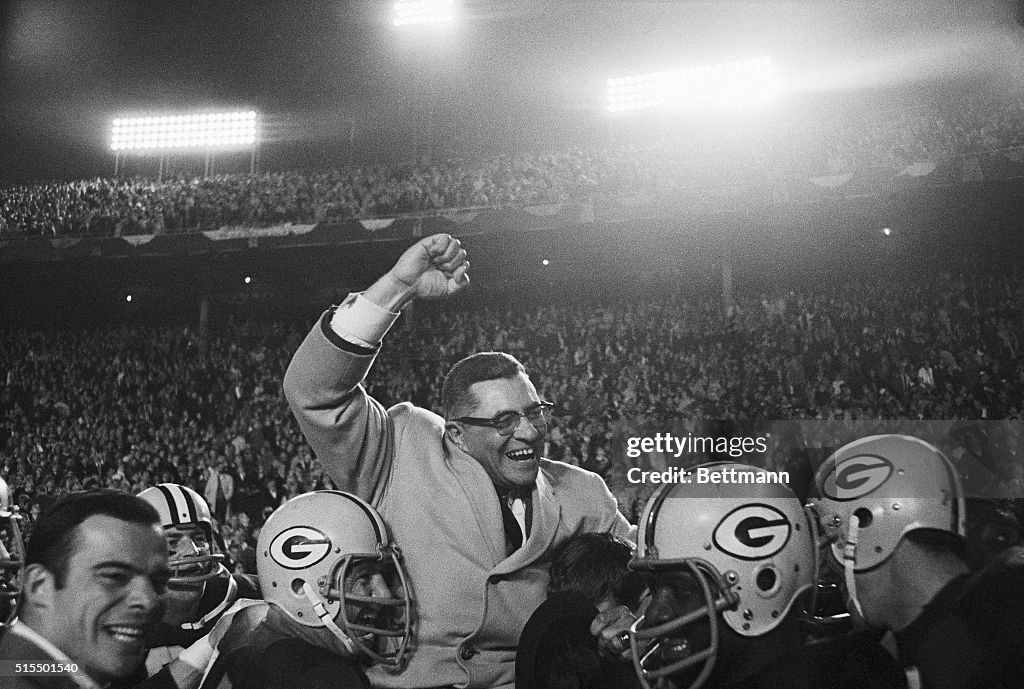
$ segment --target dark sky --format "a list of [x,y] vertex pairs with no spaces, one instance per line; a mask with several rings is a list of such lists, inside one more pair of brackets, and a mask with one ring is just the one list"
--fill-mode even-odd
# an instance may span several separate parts
[[[256,108],[266,124],[261,159],[266,167],[317,165],[346,162],[350,121],[354,119],[357,160],[411,159],[429,137],[435,150],[508,151],[542,147],[575,138],[600,137],[606,123],[600,110],[606,76],[765,54],[804,73],[805,82],[821,89],[821,54],[855,62],[844,69],[844,89],[858,88],[894,68],[867,65],[879,56],[879,46],[894,50],[888,34],[904,24],[913,28],[918,53],[944,49],[946,38],[922,38],[920,27],[944,20],[930,16],[926,0],[896,0],[890,3],[831,0],[786,2],[599,2],[595,0],[462,0],[463,19],[447,39],[402,34],[387,24],[388,2],[373,0],[0,0],[0,184],[112,174],[114,157],[106,150],[110,119],[124,113]],[[917,60],[932,67],[946,58],[931,53],[907,60],[891,55],[903,68]]]

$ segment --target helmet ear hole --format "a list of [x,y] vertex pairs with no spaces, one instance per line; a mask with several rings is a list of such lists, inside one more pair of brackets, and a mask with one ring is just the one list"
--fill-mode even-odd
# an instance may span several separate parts
[[853,516],[857,517],[859,523],[858,525],[858,529],[863,529],[869,527],[873,520],[872,512],[866,508],[862,507],[854,511]]
[[292,580],[291,585],[292,591],[297,595],[304,595],[303,588],[306,580],[300,578],[296,578]]
[[776,592],[780,586],[780,578],[778,573],[774,566],[769,565],[758,571],[755,577],[755,583],[760,594],[765,595],[770,595]]

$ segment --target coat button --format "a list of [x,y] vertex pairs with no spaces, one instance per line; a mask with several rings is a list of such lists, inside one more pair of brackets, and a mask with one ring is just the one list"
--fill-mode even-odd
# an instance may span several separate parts
[[466,644],[460,648],[460,655],[461,659],[467,661],[471,659],[477,652],[475,648],[472,644]]

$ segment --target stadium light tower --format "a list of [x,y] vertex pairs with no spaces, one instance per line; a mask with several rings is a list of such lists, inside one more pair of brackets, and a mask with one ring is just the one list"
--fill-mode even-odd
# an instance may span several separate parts
[[607,80],[607,110],[612,113],[657,109],[670,111],[717,110],[734,110],[764,106],[775,100],[781,91],[779,75],[768,58],[760,58],[611,78]]
[[397,0],[393,6],[393,25],[397,27],[430,24],[452,24],[455,19],[455,0]]
[[251,148],[250,163],[250,173],[254,172],[257,140],[257,113],[253,111],[234,112],[211,112],[130,117],[119,117],[112,120],[110,146],[115,155],[115,178],[119,172],[121,153],[134,153],[144,155],[158,155],[160,159],[160,179],[163,173],[165,158],[170,153],[205,153],[205,176],[210,175],[213,152]]
[[415,62],[418,70],[422,70],[422,76],[418,79],[424,90],[421,97],[426,106],[426,113],[421,113],[416,128],[419,132],[418,139],[424,146],[427,157],[432,157],[434,138],[435,113],[437,109],[439,96],[438,80],[439,74],[444,68],[444,55],[446,47],[452,36],[452,29],[458,21],[458,9],[456,0],[397,0],[392,6],[391,22],[397,33],[401,35],[400,41],[410,47],[416,53]]

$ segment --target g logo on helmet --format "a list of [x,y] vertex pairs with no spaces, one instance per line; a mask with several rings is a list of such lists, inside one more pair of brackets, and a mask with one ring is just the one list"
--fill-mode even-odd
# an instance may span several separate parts
[[310,527],[302,526],[296,526],[284,530],[274,538],[269,547],[269,555],[276,563],[285,568],[298,570],[311,567],[325,558],[331,550],[331,543],[329,538],[321,532]]
[[839,501],[848,501],[857,499],[869,494],[885,483],[892,474],[894,467],[888,459],[875,455],[858,455],[845,460],[835,466],[824,479],[821,490],[827,497]]
[[718,549],[732,556],[745,560],[759,560],[771,557],[782,550],[788,541],[793,527],[786,515],[774,507],[763,504],[748,504],[735,509],[723,518],[713,533],[713,542]]

